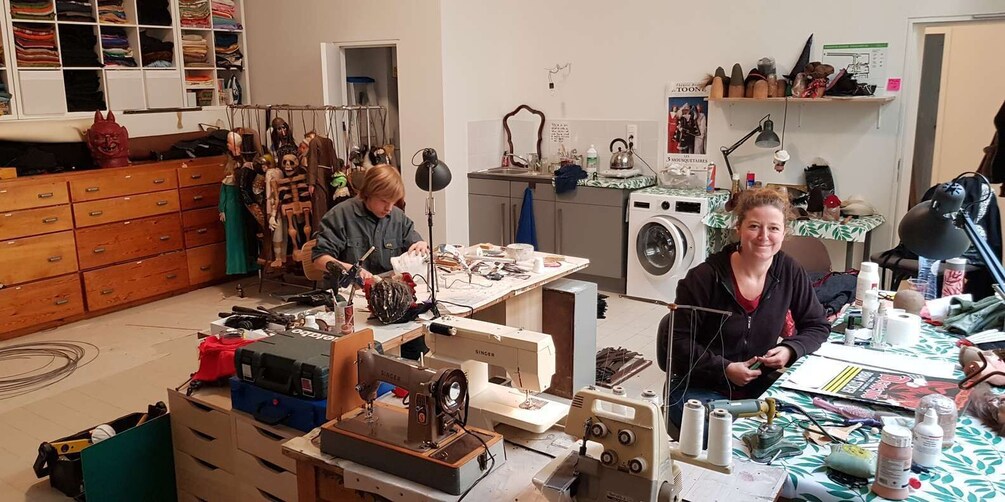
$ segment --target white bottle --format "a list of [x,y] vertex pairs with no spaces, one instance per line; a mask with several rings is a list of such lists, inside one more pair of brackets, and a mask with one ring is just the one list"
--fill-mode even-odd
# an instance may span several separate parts
[[857,279],[855,301],[855,306],[861,306],[864,299],[864,295],[867,290],[878,289],[879,283],[878,264],[873,262],[862,262]]
[[943,429],[938,425],[938,417],[935,409],[930,408],[926,412],[923,421],[916,424],[913,430],[913,451],[912,458],[914,462],[924,467],[932,468],[937,466],[941,455],[942,440],[944,433]]
[[876,317],[878,312],[879,306],[878,290],[872,289],[865,292],[862,307],[862,328],[873,328]]
[[597,171],[599,164],[599,160],[598,153],[593,144],[592,143],[586,153],[586,162],[585,171],[591,174]]

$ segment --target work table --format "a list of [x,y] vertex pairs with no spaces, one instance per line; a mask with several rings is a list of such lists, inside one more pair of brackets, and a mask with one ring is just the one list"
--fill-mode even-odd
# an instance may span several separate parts
[[[553,175],[547,173],[535,174],[531,171],[517,168],[509,168],[504,172],[494,171],[500,168],[487,169],[468,173],[468,179],[478,179],[532,183],[549,183],[553,185]],[[589,176],[576,182],[578,186],[623,190],[635,190],[657,185],[656,176],[648,176],[640,175],[628,178],[607,178],[599,176],[595,177]]]

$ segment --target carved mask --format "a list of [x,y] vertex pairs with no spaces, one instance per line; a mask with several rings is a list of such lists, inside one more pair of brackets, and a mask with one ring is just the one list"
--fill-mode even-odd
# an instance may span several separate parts
[[128,130],[116,123],[113,113],[109,110],[107,118],[102,117],[101,112],[95,112],[94,124],[86,133],[88,145],[95,163],[100,167],[120,167],[129,165],[128,152]]
[[277,117],[271,121],[272,130],[271,137],[273,145],[272,148],[277,149],[280,147],[288,145],[295,145],[295,141],[291,130],[287,122],[281,118]]
[[281,160],[281,165],[285,175],[288,177],[294,176],[299,165],[299,161],[297,155],[292,153],[287,153],[282,155]]

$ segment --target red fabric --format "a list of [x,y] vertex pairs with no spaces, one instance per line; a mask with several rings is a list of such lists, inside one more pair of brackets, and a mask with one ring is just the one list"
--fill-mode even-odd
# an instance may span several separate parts
[[791,310],[786,312],[786,316],[784,324],[781,335],[782,338],[789,338],[795,335],[796,331],[794,321]]
[[236,337],[221,339],[215,336],[211,336],[204,339],[199,346],[199,368],[192,376],[192,380],[210,382],[230,377],[236,374],[234,359],[236,349],[255,341]]
[[733,285],[735,296],[742,308],[749,314],[756,310],[762,295],[759,295],[753,299],[746,299],[741,293],[734,274],[731,277]]

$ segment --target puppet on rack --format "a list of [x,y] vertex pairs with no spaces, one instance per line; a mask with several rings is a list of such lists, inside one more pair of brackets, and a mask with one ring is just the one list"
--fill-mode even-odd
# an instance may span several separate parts
[[[312,229],[312,207],[310,190],[307,181],[307,172],[300,164],[296,149],[284,146],[279,149],[280,163],[282,167],[282,174],[271,179],[272,187],[275,191],[277,210],[274,216],[277,220],[281,220],[289,236],[292,249],[292,256],[294,261],[301,261],[300,250],[310,237]],[[285,234],[273,227],[274,234],[273,243],[280,239],[285,240]]]

